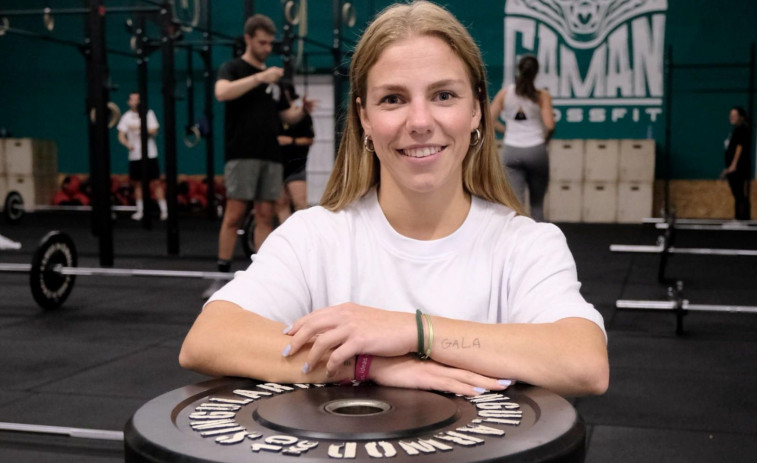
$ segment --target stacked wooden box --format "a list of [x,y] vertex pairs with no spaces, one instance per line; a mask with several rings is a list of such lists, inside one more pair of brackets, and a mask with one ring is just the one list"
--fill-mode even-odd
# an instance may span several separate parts
[[580,222],[582,217],[582,204],[584,168],[584,149],[585,141],[580,139],[572,140],[551,140],[549,149],[550,169],[550,179],[545,207],[545,213],[546,219],[552,222]]
[[653,190],[655,163],[655,145],[654,140],[620,140],[620,150],[618,192],[618,208],[617,221],[621,223],[639,223],[643,218],[652,216]]
[[58,186],[58,175],[57,146],[54,141],[25,138],[19,139],[7,138],[0,140],[0,200],[4,201],[7,194],[12,191],[18,192],[23,199],[25,209],[32,211],[35,205],[49,204]]
[[651,215],[655,159],[655,140],[615,139],[602,140],[590,139],[586,140],[553,140],[550,144],[550,180],[546,210],[547,220],[554,222],[607,222],[636,223]]

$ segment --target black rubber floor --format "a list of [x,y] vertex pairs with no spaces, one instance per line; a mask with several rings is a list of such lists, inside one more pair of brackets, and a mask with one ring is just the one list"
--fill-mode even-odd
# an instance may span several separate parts
[[[659,232],[645,225],[560,224],[575,255],[584,294],[604,314],[609,336],[611,385],[604,396],[572,400],[589,426],[587,462],[754,462],[757,447],[757,314],[691,313],[684,318],[686,334],[677,337],[673,314],[615,310],[616,299],[666,299],[666,286],[657,283],[658,255],[611,254],[609,244],[654,244]],[[26,275],[4,273],[0,277],[0,422],[22,423],[120,431],[129,417],[145,402],[165,392],[206,378],[179,368],[177,358],[180,342],[202,305],[200,297],[207,280],[116,277],[80,277],[69,300],[57,312],[43,312],[32,300]],[[123,217],[115,221],[115,267],[214,271],[218,223],[195,217],[180,218],[180,256],[166,257],[166,228],[159,222],[149,231]],[[665,276],[685,281],[685,295],[692,303],[757,305],[757,257],[673,256]],[[119,442],[0,431],[0,462],[104,462],[124,460],[122,446]],[[24,244],[20,251],[0,251],[0,262],[28,263],[39,239],[49,230],[59,229],[74,237],[82,266],[99,266],[97,241],[90,235],[88,216],[33,212],[15,227],[0,222],[0,234]],[[757,236],[751,232],[678,232],[677,246],[757,249]],[[243,268],[248,261],[239,249],[234,268]]]

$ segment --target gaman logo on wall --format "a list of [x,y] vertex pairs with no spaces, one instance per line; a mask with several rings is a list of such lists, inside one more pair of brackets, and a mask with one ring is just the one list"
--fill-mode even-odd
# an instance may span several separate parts
[[664,42],[667,0],[506,0],[505,5],[504,36],[504,84],[513,83],[518,60],[525,54],[535,55],[541,64],[536,86],[548,89],[552,95],[557,120],[566,122],[575,127],[588,125],[595,130],[598,124],[610,124],[614,127],[649,127],[659,119],[662,111]]

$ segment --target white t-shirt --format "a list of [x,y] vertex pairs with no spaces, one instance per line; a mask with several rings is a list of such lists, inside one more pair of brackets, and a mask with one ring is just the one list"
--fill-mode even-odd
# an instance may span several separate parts
[[580,317],[593,321],[604,331],[603,317],[580,294],[575,265],[563,234],[556,226],[519,216],[504,206],[473,197],[469,214],[460,228],[450,235],[439,240],[421,241],[402,236],[391,227],[378,204],[376,192],[372,191],[343,210],[334,213],[319,206],[297,212],[270,235],[247,270],[236,273],[235,278],[208,300],[227,300],[267,318],[289,324],[313,310],[346,302],[350,302],[382,309],[410,312],[420,309],[431,315],[489,323],[546,323],[569,317]]
[[[137,161],[141,159],[140,119],[138,113],[130,109],[123,114],[117,126],[117,131],[126,133],[128,142],[133,148],[129,153],[129,161]],[[147,126],[148,130],[158,129],[159,125],[156,116],[152,110],[148,110],[147,115]],[[148,158],[158,158],[157,146],[154,137],[148,137]]]
[[517,95],[515,91],[515,85],[512,84],[506,87],[506,91],[503,110],[500,114],[500,118],[505,122],[506,126],[503,144],[516,147],[529,147],[539,145],[545,143],[545,128],[541,116],[541,107],[535,102],[526,97]]

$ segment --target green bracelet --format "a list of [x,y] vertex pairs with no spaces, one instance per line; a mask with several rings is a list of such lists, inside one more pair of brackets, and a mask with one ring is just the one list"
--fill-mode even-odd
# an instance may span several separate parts
[[418,308],[416,311],[416,318],[418,337],[418,342],[417,355],[421,360],[425,360],[427,358],[424,354],[424,334],[422,317],[422,313]]

